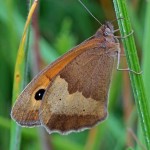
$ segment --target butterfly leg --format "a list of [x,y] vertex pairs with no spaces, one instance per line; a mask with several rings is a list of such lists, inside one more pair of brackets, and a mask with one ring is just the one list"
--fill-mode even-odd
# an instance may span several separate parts
[[138,75],[142,74],[143,71],[137,72],[133,70],[132,70],[129,68],[120,69],[119,67],[120,63],[120,58],[121,56],[120,51],[117,51],[117,70],[120,71],[129,71],[134,73]]

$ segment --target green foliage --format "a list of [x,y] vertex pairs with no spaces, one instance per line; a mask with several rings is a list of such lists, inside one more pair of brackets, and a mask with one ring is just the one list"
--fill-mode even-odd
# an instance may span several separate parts
[[[100,150],[98,149],[106,150],[143,149],[140,147],[146,147],[144,142],[141,140],[142,134],[138,134],[140,131],[136,106],[134,102],[130,88],[130,83],[126,77],[126,73],[122,72],[116,72],[116,68],[114,68],[114,74],[112,78],[112,83],[109,96],[109,116],[106,120],[91,130],[87,130],[80,133],[73,133],[69,135],[61,135],[57,134],[47,135],[47,133],[43,134],[40,127],[32,128],[22,128],[22,138],[17,140],[21,140],[21,150],[31,149],[32,150],[39,150],[44,149],[45,146],[54,150]],[[40,60],[40,66],[45,66],[51,62],[71,48],[94,34],[100,25],[95,21],[77,1],[68,1],[64,0],[60,1],[55,0],[55,1],[50,0],[48,1],[40,1],[37,24],[40,29],[35,29],[35,25],[31,27],[31,35],[29,39],[29,63],[30,75],[32,79],[33,70],[37,64],[35,63],[37,54],[38,53]],[[0,68],[1,72],[0,85],[0,150],[9,149],[10,140],[11,124],[10,111],[11,111],[13,79],[17,52],[28,12],[28,6],[27,1],[20,1],[0,0]],[[150,84],[148,80],[150,71],[149,66],[149,36],[149,3],[145,1],[140,0],[134,3],[128,0],[127,10],[129,14],[134,32],[139,58],[143,58],[143,74],[147,97],[150,92],[148,92]],[[103,23],[103,20],[109,20],[104,16],[112,16],[111,11],[115,14],[115,9],[107,3],[113,3],[110,0],[102,1],[96,1],[84,1],[84,2],[91,12]],[[35,37],[35,30],[39,30],[39,35],[38,42]],[[39,51],[37,52],[34,47],[35,42],[38,43]],[[134,136],[128,132],[128,128],[132,129]],[[47,143],[42,141],[45,139],[50,142]],[[141,145],[136,141],[140,141]],[[143,32],[143,26],[144,28],[144,35]],[[112,17],[110,21],[114,19]]]

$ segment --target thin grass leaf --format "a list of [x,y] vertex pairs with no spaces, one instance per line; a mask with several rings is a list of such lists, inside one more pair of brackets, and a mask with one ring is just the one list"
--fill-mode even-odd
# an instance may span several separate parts
[[[146,9],[145,19],[144,34],[142,38],[143,38],[143,43],[142,41],[143,47],[142,45],[143,57],[143,78],[145,86],[146,94],[148,99],[149,105],[150,107],[150,101],[149,103],[150,97],[149,99],[150,95],[150,91],[149,93],[150,85],[148,81],[150,80],[150,67],[149,69],[150,63],[149,59],[150,53],[149,49],[150,45],[150,27],[149,29],[150,25],[150,16],[149,18],[150,10],[150,2],[147,2]],[[137,130],[139,131],[139,136],[141,141],[144,141],[143,136],[141,136],[141,129]]]
[[132,9],[134,8],[130,7],[132,6],[131,3],[133,2],[129,1],[126,3],[128,4],[128,8],[127,8],[129,12],[131,20],[131,22],[133,26],[137,40],[141,46],[142,37],[142,33],[141,26],[142,26],[140,22],[137,17],[138,17],[135,12],[136,11]]
[[[25,69],[27,64],[26,57],[27,51],[26,46],[26,42],[28,34],[28,29],[31,19],[32,16],[34,11],[35,11],[37,4],[37,2],[34,2],[30,10],[25,26],[22,38],[20,44],[17,57],[14,76],[13,94],[12,102],[14,103],[19,94],[23,88],[24,84],[25,85],[24,81],[25,77]],[[21,133],[21,127],[19,127],[13,120],[11,123],[11,133],[10,146],[10,150],[18,150],[20,149]]]
[[[135,73],[129,72],[130,76],[131,83],[133,91],[134,97],[136,104],[143,132],[147,148],[150,149],[150,123],[149,118],[150,120],[150,115],[148,106],[148,102],[146,96],[143,82],[142,77],[142,75],[138,75]],[[118,20],[119,26],[121,32],[121,36],[123,37],[131,33],[132,31],[132,29],[129,17],[125,0],[113,0],[114,5],[116,13],[117,18],[123,17],[125,19],[121,20]],[[131,35],[129,36],[123,40],[123,43],[125,50],[127,61],[129,68],[137,72],[140,72],[140,68],[136,50],[136,48],[133,35]]]
[[[150,15],[149,17],[150,13],[150,2],[147,2],[146,12],[145,23],[144,31],[143,42],[143,48],[142,50],[144,51],[143,62],[143,79],[145,84],[146,94],[149,99],[150,95],[150,91],[149,93],[150,86],[149,82],[146,82],[150,80],[150,60],[149,62],[150,52],[149,48],[150,46]],[[150,101],[149,104],[150,106]]]

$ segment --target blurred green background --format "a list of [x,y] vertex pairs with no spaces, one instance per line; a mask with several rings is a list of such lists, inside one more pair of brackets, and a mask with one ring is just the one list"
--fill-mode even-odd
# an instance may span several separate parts
[[[145,149],[145,144],[143,140],[138,121],[138,115],[136,110],[127,72],[116,72],[114,68],[114,73],[113,75],[109,98],[109,115],[105,121],[92,129],[79,133],[74,133],[64,136],[57,134],[48,135],[41,127],[33,128],[22,128],[21,150],[113,150],[122,150],[131,148],[132,149]],[[30,69],[30,79],[32,79],[34,75],[51,62],[71,48],[94,34],[100,25],[90,16],[77,0],[41,0],[37,12],[34,16],[32,21],[29,46],[30,50],[29,55]],[[12,105],[12,92],[14,69],[17,52],[28,12],[29,6],[28,1],[14,0],[0,0],[0,72],[1,70],[0,79],[0,150],[5,150],[9,149],[10,139],[10,113]],[[144,31],[147,2],[140,0],[128,0],[128,11],[130,15],[138,50],[139,57],[144,67],[149,65],[148,59],[141,59],[147,56],[147,52],[143,50],[143,40],[148,37],[144,37]],[[94,0],[92,1],[87,0],[83,1],[90,11],[103,23],[107,20],[112,20],[116,18],[112,1],[110,0]],[[122,68],[126,66],[126,62],[123,57],[121,66]],[[117,22],[114,22],[115,29],[118,29]],[[145,72],[150,70],[147,66]]]

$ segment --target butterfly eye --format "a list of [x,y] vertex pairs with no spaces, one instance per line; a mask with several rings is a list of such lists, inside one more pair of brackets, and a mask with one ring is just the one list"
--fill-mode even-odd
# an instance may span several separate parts
[[35,94],[35,99],[38,100],[42,100],[43,96],[45,92],[45,89],[39,89]]
[[104,35],[107,36],[110,34],[106,31],[105,33],[104,31]]

